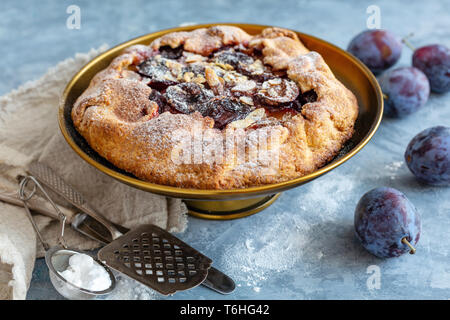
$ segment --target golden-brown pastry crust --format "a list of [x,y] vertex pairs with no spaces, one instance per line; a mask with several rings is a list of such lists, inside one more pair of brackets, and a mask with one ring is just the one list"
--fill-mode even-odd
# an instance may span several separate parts
[[[173,186],[206,189],[231,189],[287,181],[315,171],[333,158],[352,135],[358,112],[356,97],[337,80],[320,55],[305,48],[294,32],[278,28],[267,28],[259,35],[251,36],[239,28],[228,26],[215,26],[207,29],[203,28],[188,32],[178,32],[164,35],[148,46],[139,45],[128,48],[125,52],[113,60],[109,67],[96,75],[85,92],[77,99],[72,111],[73,124],[94,150],[116,166],[129,172],[142,179],[155,183]],[[148,98],[152,90],[130,66],[139,64],[149,58],[153,52],[163,46],[177,47],[183,45],[185,51],[207,56],[222,46],[240,45],[262,51],[264,63],[271,66],[273,70],[285,70],[289,79],[294,80],[302,93],[312,90],[318,95],[315,101],[303,105],[301,113],[280,119],[268,117],[261,120],[264,125],[248,126],[243,130],[234,130],[245,122],[238,121],[222,130],[214,128],[214,120],[197,112],[189,114],[157,113],[158,105]],[[200,130],[203,134],[202,147],[216,153],[223,145],[216,141],[224,141],[234,133],[245,141],[244,149],[232,149],[223,151],[224,158],[222,162],[194,161],[183,163],[174,158],[174,151],[181,141],[193,141],[193,153],[195,154],[196,135]],[[271,149],[264,161],[254,161],[251,147],[260,136],[266,137]]]

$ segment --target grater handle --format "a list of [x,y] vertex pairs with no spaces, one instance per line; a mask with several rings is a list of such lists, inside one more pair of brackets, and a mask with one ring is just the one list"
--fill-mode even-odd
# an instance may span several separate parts
[[211,266],[208,271],[207,277],[202,283],[202,285],[222,294],[229,294],[233,292],[235,288],[235,284],[233,280],[228,276],[217,269]]
[[122,235],[112,223],[99,214],[90,206],[82,195],[82,194],[74,189],[61,178],[49,167],[39,162],[34,162],[30,164],[28,171],[43,184],[56,193],[61,196],[73,205],[106,227],[111,234],[113,241]]

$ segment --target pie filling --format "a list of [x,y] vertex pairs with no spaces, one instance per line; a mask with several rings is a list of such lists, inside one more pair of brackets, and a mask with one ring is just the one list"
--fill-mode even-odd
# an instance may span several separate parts
[[[252,113],[253,119],[257,114],[274,121],[280,120],[286,115],[294,115],[300,112],[303,105],[317,100],[317,94],[312,90],[302,93],[294,81],[288,78],[285,71],[275,71],[269,66],[263,64],[261,52],[239,45],[232,47],[224,47],[207,57],[182,50],[183,46],[173,48],[166,46],[159,49],[147,60],[132,68],[142,76],[145,83],[153,89],[149,99],[157,104],[159,114],[165,112],[189,114],[196,111],[213,119],[215,128],[223,129],[232,122],[246,118]],[[144,109],[143,115],[147,114]]]

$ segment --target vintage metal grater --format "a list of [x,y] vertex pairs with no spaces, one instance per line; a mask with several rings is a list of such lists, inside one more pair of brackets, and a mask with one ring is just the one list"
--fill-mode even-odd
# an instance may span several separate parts
[[98,258],[108,266],[127,275],[132,278],[165,295],[192,288],[204,282],[208,274],[208,270],[211,266],[212,260],[202,254],[179,239],[162,229],[154,225],[143,225],[127,233],[123,236],[107,245],[98,252]]

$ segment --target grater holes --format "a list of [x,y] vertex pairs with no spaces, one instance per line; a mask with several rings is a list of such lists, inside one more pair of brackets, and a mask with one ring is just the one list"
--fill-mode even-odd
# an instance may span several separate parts
[[[196,277],[203,276],[207,271],[202,269],[203,264],[200,254],[164,232],[159,232],[154,229],[147,229],[143,228],[139,233],[131,234],[125,238],[126,245],[121,244],[109,251],[117,266],[122,266],[124,273],[129,275],[147,284],[152,284],[157,287],[166,288],[172,288],[179,287],[183,288],[195,281]],[[120,261],[115,259],[116,255],[120,257]]]
[[131,268],[131,264],[127,262],[123,264],[128,268]]

